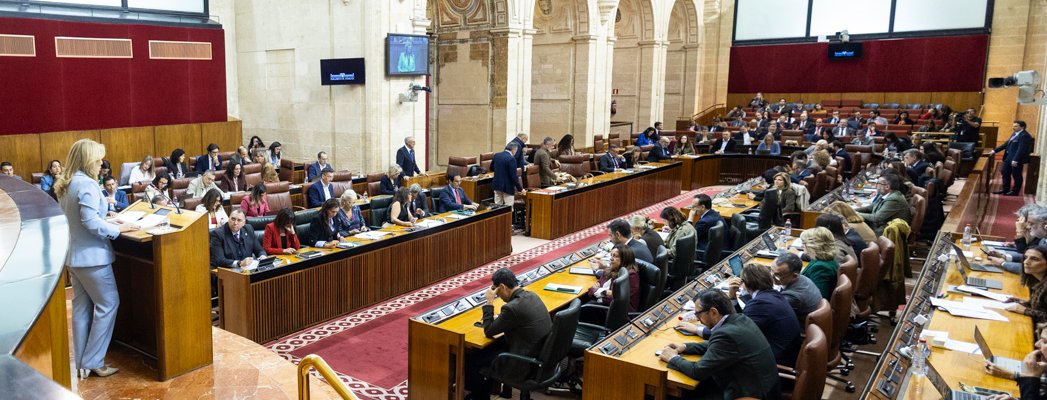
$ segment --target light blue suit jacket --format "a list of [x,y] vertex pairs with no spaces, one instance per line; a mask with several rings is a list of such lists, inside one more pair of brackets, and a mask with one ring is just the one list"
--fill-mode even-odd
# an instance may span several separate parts
[[60,205],[68,221],[70,240],[69,250],[65,263],[70,267],[91,267],[109,265],[115,260],[110,240],[118,238],[120,232],[118,227],[105,221],[104,217],[108,209],[106,201],[96,180],[92,179],[82,172],[78,171],[73,177],[64,195],[60,200]]

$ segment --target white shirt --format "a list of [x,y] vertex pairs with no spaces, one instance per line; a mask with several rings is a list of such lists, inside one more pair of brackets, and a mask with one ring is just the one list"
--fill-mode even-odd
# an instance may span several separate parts
[[155,174],[151,171],[143,172],[139,166],[136,166],[131,172],[129,179],[129,183],[147,182],[145,181],[151,182],[155,178]]
[[324,200],[332,199],[333,195],[331,192],[331,186],[326,185],[321,182],[321,184],[323,188],[322,192],[324,196]]

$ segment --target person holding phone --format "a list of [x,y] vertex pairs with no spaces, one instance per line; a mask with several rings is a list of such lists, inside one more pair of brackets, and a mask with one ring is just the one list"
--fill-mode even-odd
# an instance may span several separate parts
[[283,208],[278,213],[275,219],[272,223],[266,225],[263,240],[263,248],[267,254],[297,254],[300,247],[300,242],[295,229],[294,220],[294,211],[290,208]]

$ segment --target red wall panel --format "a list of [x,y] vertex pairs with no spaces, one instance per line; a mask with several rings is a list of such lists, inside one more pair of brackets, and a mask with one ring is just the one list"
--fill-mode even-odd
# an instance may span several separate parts
[[863,41],[863,56],[860,60],[830,61],[827,56],[827,43],[812,43],[777,45],[732,47],[731,52],[728,89],[729,93],[774,92],[784,93],[837,92],[915,92],[982,91],[988,46],[988,35],[880,40]]
[[[146,25],[92,23],[38,19],[0,18],[0,33],[36,36],[37,57],[0,57],[0,74],[3,78],[3,89],[0,94],[0,134],[11,134],[223,121],[227,120],[224,54],[224,38],[222,29],[170,27]],[[59,58],[55,57],[54,40],[56,36],[99,38],[126,38],[132,40],[133,59],[80,58]],[[149,60],[148,40],[202,41],[212,43],[212,61]]]

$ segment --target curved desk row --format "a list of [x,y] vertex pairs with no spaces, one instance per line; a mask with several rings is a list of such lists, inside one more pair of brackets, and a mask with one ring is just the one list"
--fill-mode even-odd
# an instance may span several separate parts
[[71,377],[63,270],[69,239],[66,219],[57,205],[48,195],[29,183],[0,175],[0,229],[5,240],[0,241],[0,302],[5,308],[0,323],[0,397],[18,399],[42,398],[55,399],[76,397],[66,389],[71,387]]
[[320,249],[302,247],[301,252],[319,250],[323,255],[315,258],[305,259],[281,254],[282,265],[263,270],[245,271],[238,269],[218,268],[220,327],[257,342],[264,343],[391,298],[401,295],[488,263],[511,253],[511,207],[500,207],[471,215],[446,213],[431,218],[443,221],[440,225],[421,230],[410,231],[402,227],[383,228],[389,235],[377,240],[349,238],[350,248]]
[[784,156],[740,154],[710,154],[695,156],[674,156],[673,160],[682,162],[681,178],[682,190],[691,190],[714,185],[735,185],[760,176],[766,171],[774,167],[788,164],[790,157]]

